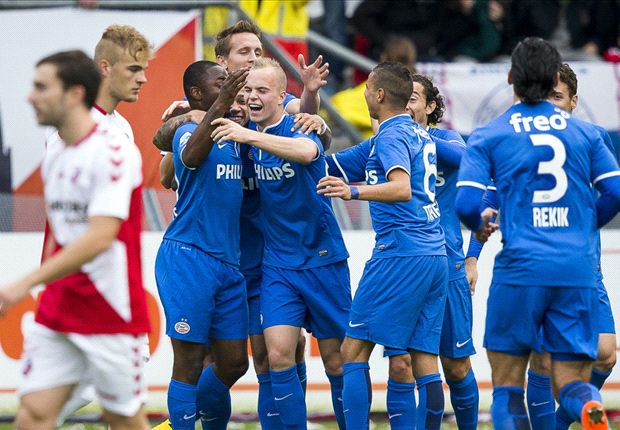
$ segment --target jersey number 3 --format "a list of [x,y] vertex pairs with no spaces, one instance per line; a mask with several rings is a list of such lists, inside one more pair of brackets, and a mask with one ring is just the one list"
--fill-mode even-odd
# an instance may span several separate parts
[[541,175],[546,174],[554,176],[556,183],[553,188],[546,190],[536,190],[533,194],[533,203],[552,203],[561,199],[566,193],[568,186],[568,179],[563,167],[566,160],[566,151],[563,142],[555,136],[547,134],[537,134],[529,136],[534,146],[549,146],[553,151],[553,157],[547,161],[539,161],[537,174]]

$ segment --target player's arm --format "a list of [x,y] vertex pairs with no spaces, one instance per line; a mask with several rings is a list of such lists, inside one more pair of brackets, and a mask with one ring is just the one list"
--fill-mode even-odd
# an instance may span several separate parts
[[175,179],[175,175],[173,159],[173,155],[169,152],[164,155],[161,160],[159,168],[160,172],[160,182],[164,188],[168,189],[177,190],[177,184]]
[[327,83],[326,79],[329,72],[329,63],[322,63],[323,58],[320,54],[315,61],[311,65],[306,65],[303,55],[299,54],[298,58],[301,76],[304,86],[301,97],[302,98],[294,100],[287,104],[286,111],[291,114],[304,113],[316,114],[319,112],[320,100],[319,89]]
[[355,182],[363,182],[365,179],[365,169],[371,149],[371,145],[370,138],[360,143],[344,150],[325,157],[328,168],[326,173],[330,176],[343,178],[344,182],[348,183]]
[[33,287],[52,282],[68,275],[79,271],[81,267],[109,248],[116,237],[120,228],[122,220],[114,217],[96,216],[90,218],[87,231],[77,239],[43,262],[39,269],[32,272],[18,281],[0,287],[0,301],[2,305],[0,312],[6,312],[7,308],[24,298]]
[[381,184],[371,185],[349,186],[342,179],[330,176],[323,177],[317,185],[318,193],[333,198],[338,197],[344,200],[348,200],[355,199],[388,203],[401,202],[409,201],[412,197],[411,192],[410,176],[408,172],[401,168],[395,168],[388,173],[387,177],[388,181]]
[[215,127],[211,124],[214,119],[223,117],[232,104],[235,98],[241,89],[245,84],[249,69],[240,69],[230,74],[225,81],[217,98],[204,117],[187,142],[181,156],[183,164],[189,168],[196,168],[200,166],[208,156],[212,148],[214,140],[211,137]]
[[249,144],[257,148],[281,158],[301,164],[307,165],[316,160],[320,153],[318,143],[310,138],[297,138],[277,136],[247,129],[232,121],[224,118],[218,118],[211,123],[216,127],[212,134],[213,141],[232,141]]
[[317,133],[323,147],[324,151],[326,151],[330,148],[332,140],[332,131],[324,120],[318,115],[303,113],[299,113],[294,115],[294,124],[292,130],[299,130],[300,133],[308,134],[313,131]]
[[192,110],[186,113],[169,119],[159,127],[153,139],[153,143],[160,151],[172,152],[172,140],[177,129],[185,123],[192,122],[200,124],[204,117],[206,112],[198,110]]
[[607,147],[602,136],[600,138],[593,141],[591,152],[591,169],[593,178],[592,183],[600,193],[600,195],[596,202],[597,224],[599,228],[608,223],[620,210],[620,170],[616,157],[611,149]]
[[[472,295],[475,293],[475,289],[478,277],[477,263],[484,244],[477,240],[474,232],[471,232],[469,244],[465,259],[465,269],[468,282],[470,286],[470,290]],[[485,192],[482,200],[482,204],[480,208],[481,212],[488,207],[499,211],[499,208],[495,186],[488,186]],[[491,222],[495,222],[496,217],[492,217]]]
[[453,133],[450,133],[450,139],[444,139],[431,134],[431,138],[436,143],[437,156],[439,161],[442,165],[457,169],[460,165],[461,159],[466,149],[466,145],[460,134],[454,131]]

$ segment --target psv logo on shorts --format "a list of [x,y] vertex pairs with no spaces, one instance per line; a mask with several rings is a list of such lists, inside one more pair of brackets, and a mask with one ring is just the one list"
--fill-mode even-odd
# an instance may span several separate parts
[[177,333],[182,334],[186,334],[190,331],[191,327],[188,323],[184,321],[180,321],[175,324],[174,328]]

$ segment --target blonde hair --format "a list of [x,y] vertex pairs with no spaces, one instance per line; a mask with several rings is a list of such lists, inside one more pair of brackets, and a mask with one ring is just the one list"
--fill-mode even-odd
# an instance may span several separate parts
[[[115,24],[108,27],[103,34],[95,49],[95,61],[98,63],[101,59],[106,59],[112,64],[116,63],[120,57],[120,53],[125,51],[133,58],[138,61],[151,59],[153,46],[146,38],[146,37],[133,27],[128,25],[117,25]],[[116,47],[122,50],[114,49]]]
[[260,57],[255,60],[252,69],[261,69],[272,68],[276,70],[278,81],[279,86],[278,91],[285,91],[287,86],[287,80],[286,75],[280,64],[275,60],[271,58],[265,57]]

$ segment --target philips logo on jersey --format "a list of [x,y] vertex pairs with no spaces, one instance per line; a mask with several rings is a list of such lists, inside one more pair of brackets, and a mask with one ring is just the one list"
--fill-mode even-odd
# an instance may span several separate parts
[[217,164],[216,169],[216,179],[227,179],[225,180],[233,179],[237,180],[242,178],[242,166],[235,164]]
[[523,117],[520,112],[516,112],[511,115],[509,122],[513,127],[515,132],[519,133],[522,132],[529,132],[534,129],[540,131],[548,131],[552,129],[558,130],[562,130],[567,127],[567,123],[566,119],[570,118],[570,115],[562,110],[556,109],[556,113],[549,116],[544,115],[530,116]]
[[255,169],[256,177],[260,180],[276,181],[282,179],[282,178],[287,179],[295,176],[295,172],[290,163],[286,162],[281,167],[277,166],[273,167],[264,167],[260,165],[256,164]]

